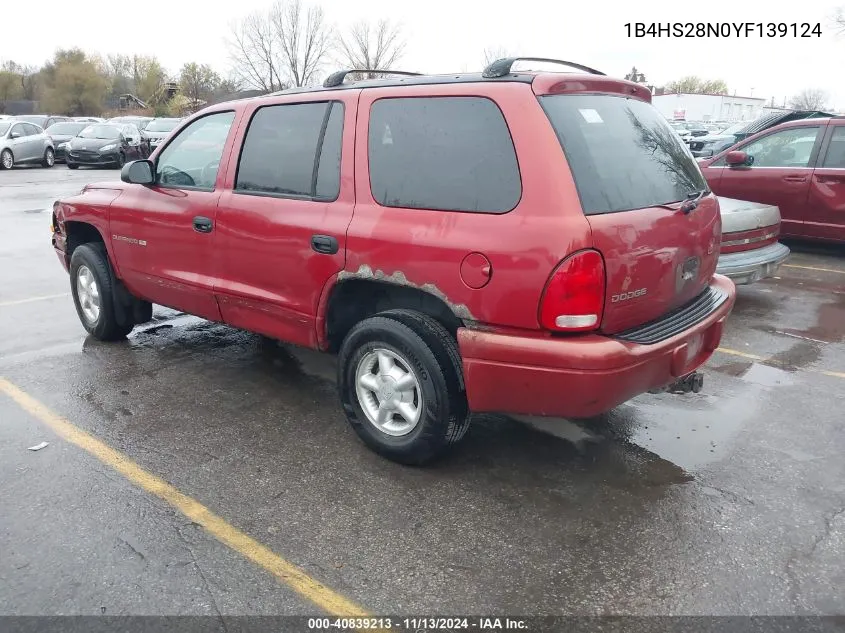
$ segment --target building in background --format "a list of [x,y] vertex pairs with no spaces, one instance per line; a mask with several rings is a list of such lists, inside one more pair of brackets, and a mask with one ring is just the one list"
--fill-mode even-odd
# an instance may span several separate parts
[[708,94],[696,94],[670,93],[668,94],[656,94],[651,98],[654,105],[668,120],[740,122],[753,120],[760,116],[766,103],[766,99],[761,98]]

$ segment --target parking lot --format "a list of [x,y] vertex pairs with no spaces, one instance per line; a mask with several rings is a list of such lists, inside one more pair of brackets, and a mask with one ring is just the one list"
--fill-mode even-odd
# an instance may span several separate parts
[[[318,614],[359,609],[378,614],[840,614],[845,612],[845,443],[842,408],[845,387],[845,249],[790,244],[794,253],[776,278],[741,289],[720,348],[704,369],[703,393],[644,395],[600,418],[576,422],[479,416],[459,450],[443,462],[423,469],[403,467],[380,458],[360,444],[345,422],[334,391],[332,358],[283,346],[267,339],[162,309],[124,343],[106,345],[87,338],[73,307],[67,276],[50,247],[50,208],[55,198],[76,192],[87,182],[117,177],[117,171],[68,170],[60,166],[0,172],[0,553],[0,612],[10,614]],[[50,445],[39,451],[26,450],[44,440]]]

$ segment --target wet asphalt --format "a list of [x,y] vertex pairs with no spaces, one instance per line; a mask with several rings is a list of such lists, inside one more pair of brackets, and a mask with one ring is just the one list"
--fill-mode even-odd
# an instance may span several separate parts
[[[334,359],[163,309],[124,343],[103,344],[86,337],[73,308],[66,274],[50,248],[49,220],[52,200],[117,173],[56,168],[0,171],[0,376],[188,495],[315,578],[376,614],[845,614],[845,249],[791,244],[793,255],[778,277],[741,289],[720,350],[705,367],[705,390],[697,395],[646,395],[592,420],[516,420],[499,416],[479,416],[458,452],[424,470],[389,463],[365,449],[347,426],[334,393]],[[310,614],[320,610],[177,512],[53,431],[0,393],[0,614]],[[37,453],[26,449],[44,440],[51,444]]]

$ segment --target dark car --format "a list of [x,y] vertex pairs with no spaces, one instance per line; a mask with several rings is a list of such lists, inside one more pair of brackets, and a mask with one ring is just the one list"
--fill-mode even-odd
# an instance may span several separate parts
[[594,72],[577,74],[510,72],[514,58],[495,61],[482,73],[343,82],[352,71],[335,72],[320,88],[294,89],[263,97],[218,104],[192,115],[149,159],[126,164],[119,182],[93,183],[54,204],[52,244],[70,275],[70,288],[83,327],[98,340],[123,339],[136,324],[151,320],[153,302],[294,344],[336,352],[342,411],[363,442],[393,460],[417,464],[434,458],[464,437],[474,411],[569,417],[593,417],[651,389],[701,390],[703,378],[697,371],[718,346],[736,291],[731,280],[715,273],[722,230],[719,208],[690,152],[651,103],[649,88]]
[[696,158],[713,156],[720,153],[734,144],[759,132],[789,121],[813,118],[824,118],[832,116],[832,114],[814,110],[795,110],[797,111],[778,112],[767,114],[749,122],[740,122],[735,124],[717,135],[708,135],[703,137],[687,140],[690,149]]
[[45,130],[46,134],[53,140],[55,151],[55,158],[56,162],[64,162],[66,148],[69,142],[83,130],[91,125],[92,123],[71,121],[64,121],[55,123]]
[[69,118],[71,117],[55,115],[33,114],[35,115],[21,115],[15,116],[16,120],[28,122],[36,125],[45,130],[54,123],[64,121],[73,120]]
[[148,124],[141,134],[149,141],[150,151],[155,150],[161,142],[165,140],[173,130],[177,127],[181,120],[178,118],[156,118]]
[[140,140],[140,133],[135,125],[127,124],[106,124],[89,125],[68,143],[65,149],[65,160],[69,169],[77,169],[80,165],[121,167],[129,160],[135,160],[145,157]]

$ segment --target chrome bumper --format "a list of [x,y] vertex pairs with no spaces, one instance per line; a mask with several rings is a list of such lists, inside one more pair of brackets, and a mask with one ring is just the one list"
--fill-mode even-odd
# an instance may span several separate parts
[[779,267],[789,257],[790,249],[781,243],[775,243],[759,249],[720,255],[716,272],[731,278],[738,285],[749,284],[774,275]]

